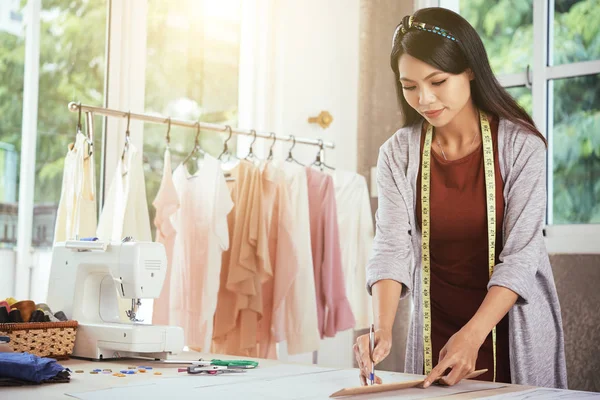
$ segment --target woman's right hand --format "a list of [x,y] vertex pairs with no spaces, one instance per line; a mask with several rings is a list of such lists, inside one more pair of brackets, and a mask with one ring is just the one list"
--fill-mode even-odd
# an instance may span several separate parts
[[[365,334],[357,338],[356,342],[353,347],[354,352],[360,371],[360,380],[362,386],[367,386],[371,370],[371,364],[369,334]],[[385,359],[389,355],[392,344],[392,335],[391,330],[385,329],[379,329],[375,331],[375,345],[373,355],[373,360],[376,365]],[[375,376],[375,384],[381,384],[382,382],[381,378]]]

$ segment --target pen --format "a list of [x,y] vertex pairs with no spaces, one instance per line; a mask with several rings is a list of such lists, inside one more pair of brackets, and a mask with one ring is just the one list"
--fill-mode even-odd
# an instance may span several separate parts
[[374,366],[373,355],[375,342],[374,335],[374,326],[375,325],[371,324],[369,336],[370,348],[371,367],[370,380],[370,385],[374,385],[374,376],[375,378],[374,371]]

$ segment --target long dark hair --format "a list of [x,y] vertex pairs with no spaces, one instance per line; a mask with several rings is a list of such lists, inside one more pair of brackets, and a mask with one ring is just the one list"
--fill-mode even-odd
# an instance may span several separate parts
[[404,126],[409,126],[424,119],[421,115],[408,104],[404,97],[400,80],[398,65],[398,61],[401,55],[406,53],[442,71],[454,74],[461,74],[469,68],[473,71],[475,79],[471,81],[471,93],[475,106],[484,111],[511,121],[518,124],[546,141],[527,112],[521,107],[499,83],[492,71],[485,48],[481,39],[474,28],[460,15],[450,10],[443,8],[424,8],[416,12],[413,16],[414,21],[436,26],[450,32],[456,40],[452,40],[437,34],[409,27],[409,16],[403,17],[402,24],[406,30],[404,34],[400,29],[395,37],[390,58],[391,67],[395,75],[395,82],[398,99],[404,119]]

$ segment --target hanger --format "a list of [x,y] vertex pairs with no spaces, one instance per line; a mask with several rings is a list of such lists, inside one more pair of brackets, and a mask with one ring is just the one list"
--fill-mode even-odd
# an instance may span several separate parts
[[322,139],[318,139],[318,142],[319,150],[317,154],[315,162],[313,162],[312,166],[319,167],[322,172],[324,167],[325,167],[331,170],[335,170],[335,168],[327,165],[321,159],[321,155],[324,150],[324,146],[323,141]]
[[127,114],[127,126],[125,136],[125,142],[121,158],[123,167],[123,171],[122,175],[123,177],[127,175],[128,174],[128,170],[126,168],[125,157],[129,149],[130,141],[130,121],[131,113],[130,110]]
[[[222,153],[218,156],[218,160],[222,162],[223,162],[223,156],[227,154],[227,160],[224,162],[230,161],[232,157],[236,159],[236,161],[240,159],[235,155],[230,152],[228,147],[228,143],[229,141],[232,137],[233,133],[232,128],[228,125],[226,125],[225,130],[229,132],[229,134],[227,138],[224,143],[224,147]],[[226,181],[233,181],[237,180],[230,174],[232,173],[228,171],[224,171],[224,174]]]
[[249,152],[245,159],[246,160],[250,161],[257,158],[254,153],[253,150],[253,146],[256,140],[257,136],[256,132],[255,130],[251,130],[251,134],[253,135],[253,139],[251,143],[249,148]]
[[273,158],[273,149],[276,143],[277,139],[276,134],[274,133],[270,133],[270,137],[273,139],[273,143],[271,145],[269,149],[269,153],[267,159],[268,160],[272,160]]
[[130,139],[130,120],[131,114],[130,110],[127,114],[127,126],[125,136],[125,143],[121,159],[124,160],[126,154],[129,149]]
[[224,147],[222,152],[218,157],[218,159],[222,161],[224,155],[227,155],[227,162],[232,156],[236,158],[238,157],[234,155],[229,151],[228,144],[229,140],[231,139],[233,134],[232,129],[229,125],[226,125],[226,126],[225,130],[229,132],[229,134],[227,138],[224,143]]
[[171,117],[168,117],[167,121],[168,123],[168,128],[165,139],[166,141],[166,149],[169,149],[170,147],[170,139],[171,121]]
[[[84,160],[86,160],[92,156],[93,152],[93,142],[90,137],[88,132],[83,136],[85,136],[87,144],[88,144],[88,155],[84,157]],[[81,123],[82,115],[81,102],[79,102],[78,107],[78,121],[76,131],[77,135],[79,133],[83,133],[82,130],[82,121]]]
[[299,165],[304,166],[304,165],[296,160],[292,155],[292,151],[294,148],[296,144],[296,141],[295,136],[291,135],[290,134],[290,138],[293,142],[292,146],[289,150],[288,152],[288,156],[286,160],[288,162],[294,162],[298,164]]
[[192,157],[198,153],[205,155],[206,153],[200,146],[199,138],[200,134],[200,123],[196,122],[197,133],[196,134],[194,143],[194,147],[192,150],[184,160],[181,164],[186,164]]

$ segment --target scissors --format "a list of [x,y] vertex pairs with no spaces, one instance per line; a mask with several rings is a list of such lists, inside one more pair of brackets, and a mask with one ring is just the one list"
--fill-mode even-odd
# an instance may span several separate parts
[[210,365],[194,365],[187,367],[187,374],[203,374],[214,375],[226,373],[245,373],[247,370],[240,368],[230,368],[226,366]]
[[258,367],[259,363],[255,361],[247,360],[222,360],[216,359],[208,360],[201,359],[192,361],[182,360],[165,360],[161,362],[168,364],[188,364],[195,367],[210,367],[212,366],[225,367],[229,369],[243,369],[253,369]]

